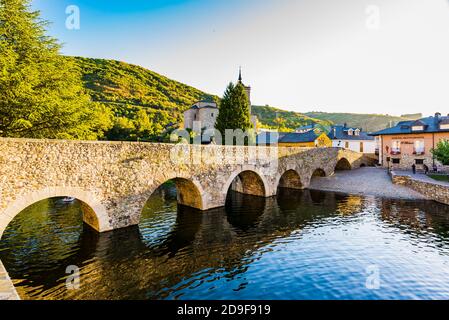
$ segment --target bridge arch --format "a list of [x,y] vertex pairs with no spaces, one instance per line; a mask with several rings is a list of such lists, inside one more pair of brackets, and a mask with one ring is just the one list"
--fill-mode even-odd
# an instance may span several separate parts
[[300,189],[304,188],[300,175],[297,171],[293,169],[289,169],[284,172],[281,176],[279,176],[277,184],[277,188]]
[[234,171],[230,176],[226,182],[222,191],[224,198],[226,198],[229,190],[231,188],[236,191],[241,193],[246,194],[263,197],[268,197],[270,193],[269,185],[266,180],[265,177],[252,167],[245,167],[241,169],[243,170]]
[[113,229],[110,223],[106,208],[93,194],[80,188],[68,187],[53,187],[34,191],[20,196],[3,211],[0,215],[0,239],[9,224],[17,215],[28,207],[40,201],[51,198],[64,197],[72,197],[77,199],[81,202],[83,213],[83,221],[99,232],[109,231]]
[[157,189],[169,181],[173,181],[176,187],[177,191],[177,200],[178,204],[196,209],[203,210],[207,209],[207,202],[205,196],[206,194],[203,189],[200,183],[194,179],[186,176],[177,175],[155,184],[155,188],[147,195],[145,203]]
[[311,181],[313,178],[320,177],[326,177],[326,173],[324,169],[320,168],[316,168],[312,173],[311,177]]
[[335,171],[341,171],[348,170],[352,170],[352,167],[350,163],[347,158],[343,157],[337,161],[335,168]]

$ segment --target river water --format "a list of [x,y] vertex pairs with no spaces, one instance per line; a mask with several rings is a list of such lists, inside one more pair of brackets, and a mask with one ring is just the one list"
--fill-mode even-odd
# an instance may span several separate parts
[[[426,299],[449,298],[449,207],[428,201],[407,201],[331,193],[332,192],[282,190],[277,198],[264,199],[233,193],[228,196],[227,207],[204,212],[176,206],[176,188],[162,188],[148,201],[139,226],[99,235],[83,225],[80,203],[65,204],[59,199],[49,199],[33,205],[17,216],[9,226],[0,243],[0,256],[22,299]],[[66,282],[72,284],[70,276],[75,265],[80,271],[79,288],[67,287]]]

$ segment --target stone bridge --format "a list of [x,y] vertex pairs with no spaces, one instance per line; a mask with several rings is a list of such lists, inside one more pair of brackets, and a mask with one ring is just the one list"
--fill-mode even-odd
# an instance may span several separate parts
[[1,138],[0,143],[0,237],[12,219],[27,207],[41,200],[54,197],[74,197],[81,201],[83,209],[83,220],[97,231],[103,232],[138,224],[144,205],[156,189],[169,180],[176,182],[179,204],[202,210],[206,210],[224,206],[229,189],[261,197],[270,197],[276,195],[278,187],[298,189],[307,188],[313,176],[332,175],[336,169],[348,169],[371,164],[370,159],[361,154],[337,148],[296,148],[182,145],[147,143],[13,139]]

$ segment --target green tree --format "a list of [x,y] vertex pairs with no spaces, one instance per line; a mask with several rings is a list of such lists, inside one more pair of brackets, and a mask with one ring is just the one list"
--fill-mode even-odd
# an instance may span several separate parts
[[153,134],[153,126],[151,121],[147,113],[144,109],[139,109],[141,110],[137,111],[136,116],[134,120],[134,125],[137,131],[137,136],[140,138],[149,138],[149,136]]
[[449,165],[449,140],[442,140],[438,142],[437,147],[431,150],[432,153],[435,158],[444,165]]
[[32,11],[29,4],[29,0],[0,0],[0,135],[12,137],[51,138],[80,139],[94,139],[99,137],[103,131],[105,123],[100,124],[95,118],[100,107],[91,105],[89,96],[85,93],[81,80],[80,71],[73,60],[65,58],[59,54],[60,46],[56,39],[46,36],[46,27],[48,23],[39,18],[39,12]]
[[130,140],[136,140],[137,138],[135,133],[136,129],[133,121],[125,117],[114,117],[114,123],[112,129],[108,131],[106,136],[108,140],[116,141],[116,140],[120,141],[121,140],[125,141]]
[[252,128],[252,124],[250,120],[250,107],[247,95],[244,87],[240,82],[236,85],[230,83],[226,89],[223,98],[220,103],[219,110],[219,114],[217,118],[215,127],[224,136],[226,128],[235,130],[238,129],[245,131]]

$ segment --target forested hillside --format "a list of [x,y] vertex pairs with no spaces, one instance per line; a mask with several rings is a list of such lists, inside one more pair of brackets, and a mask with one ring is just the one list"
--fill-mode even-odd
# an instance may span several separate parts
[[326,120],[321,120],[313,118],[301,113],[291,111],[287,111],[269,106],[252,106],[252,114],[257,116],[261,125],[261,127],[273,129],[277,129],[280,131],[293,131],[298,128],[302,126],[307,125],[314,123],[324,125],[331,125],[332,123]]
[[[139,66],[112,60],[96,59],[76,57],[68,57],[78,64],[82,72],[84,85],[93,101],[100,103],[112,110],[114,115],[113,128],[106,132],[106,138],[112,140],[154,140],[161,134],[167,125],[174,124],[181,124],[183,120],[183,112],[189,108],[192,104],[208,94],[192,87],[173,80]],[[313,119],[300,113],[287,111],[267,106],[253,106],[252,113],[258,116],[261,127],[278,129],[284,131],[291,131],[300,126],[314,122],[326,124],[330,122]],[[214,96],[215,101],[220,99]]]
[[[75,61],[81,70],[84,85],[92,100],[103,105],[112,111],[112,128],[105,133],[105,138],[111,140],[156,140],[168,125],[175,124],[181,124],[183,120],[183,112],[189,108],[192,104],[208,94],[200,90],[173,80],[142,67],[118,61],[110,60],[75,57],[66,57]],[[275,129],[282,131],[292,131],[301,126],[313,123],[324,125],[339,124],[347,123],[348,125],[360,127],[368,131],[374,131],[382,129],[389,125],[408,118],[383,115],[369,114],[330,113],[316,112],[302,113],[283,110],[269,106],[252,106],[252,114],[257,115],[261,127]],[[215,95],[214,100],[220,100]]]
[[365,114],[343,113],[336,113],[314,112],[308,112],[304,114],[317,119],[330,121],[336,124],[342,124],[346,123],[350,126],[362,128],[365,131],[372,132],[384,129],[400,121],[410,120],[419,116],[417,115],[410,115],[410,118],[406,116],[402,116],[400,117],[387,115],[377,114]]
[[192,87],[170,79],[142,67],[112,60],[71,57],[67,59],[74,59],[81,69],[84,85],[93,101],[99,102],[111,109],[114,114],[114,126],[106,135],[106,139],[117,140],[133,140],[137,139],[152,140],[160,134],[168,124],[182,123],[182,113],[206,93]]

